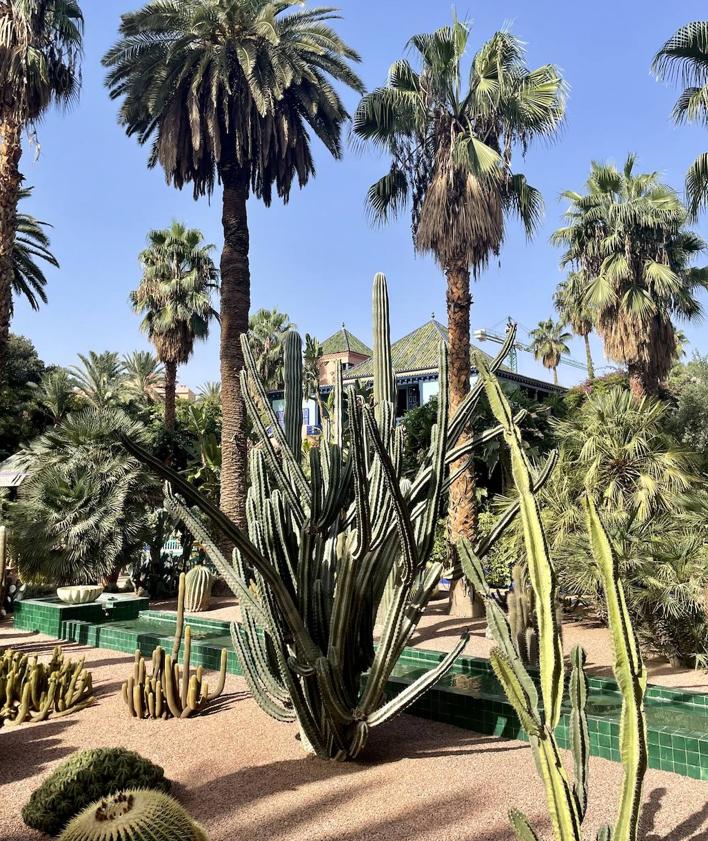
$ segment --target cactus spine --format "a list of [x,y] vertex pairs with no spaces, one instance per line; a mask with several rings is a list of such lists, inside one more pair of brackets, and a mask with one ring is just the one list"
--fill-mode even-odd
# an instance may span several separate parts
[[[510,449],[514,482],[517,488],[531,585],[536,602],[543,706],[539,707],[537,692],[517,648],[510,622],[495,602],[486,583],[480,558],[468,541],[461,542],[460,553],[465,573],[484,595],[489,626],[497,644],[490,658],[498,679],[527,732],[546,791],[549,814],[556,841],[582,841],[582,823],[587,807],[588,775],[587,683],[585,673],[585,653],[577,647],[573,653],[570,686],[571,714],[571,742],[576,776],[572,787],[563,766],[554,733],[559,718],[562,687],[561,631],[555,607],[557,596],[555,573],[548,551],[535,493],[536,485],[505,395],[479,354],[476,361],[493,413],[504,430],[504,437]],[[588,528],[593,554],[602,575],[614,652],[614,669],[623,697],[620,740],[624,767],[624,778],[615,830],[605,827],[598,833],[598,841],[636,841],[643,778],[646,767],[646,729],[643,705],[646,676],[624,598],[611,545],[592,501],[587,502]],[[523,814],[513,809],[509,817],[519,841],[533,841],[538,837]],[[503,531],[503,526],[496,534],[497,540]],[[494,545],[488,541],[484,551]]]
[[[500,426],[458,444],[482,396],[483,386],[477,383],[454,415],[447,415],[447,346],[441,342],[439,353],[440,395],[432,444],[413,482],[402,482],[403,430],[395,424],[395,377],[391,361],[386,278],[377,274],[373,291],[374,377],[375,411],[358,399],[353,388],[343,389],[341,366],[337,367],[332,438],[326,436],[310,454],[310,473],[303,471],[295,418],[300,418],[301,394],[295,362],[302,364],[299,344],[294,337],[286,341],[286,404],[293,401],[283,430],[271,408],[247,342],[242,342],[246,369],[242,374],[242,394],[259,446],[251,450],[247,506],[248,534],[244,533],[176,473],[128,440],[125,447],[168,480],[165,503],[174,518],[181,519],[205,548],[210,559],[240,601],[242,620],[232,627],[233,643],[253,696],[265,712],[279,720],[298,722],[303,742],[319,756],[339,759],[354,758],[363,748],[372,729],[403,710],[446,673],[465,644],[466,635],[442,662],[389,702],[384,698],[387,682],[441,576],[442,563],[429,563],[443,496],[449,484],[447,468],[502,432]],[[195,505],[236,548],[233,560],[224,558],[190,508]],[[382,633],[377,648],[374,644],[374,627],[381,602]],[[512,332],[493,364],[500,365],[514,339]]]
[[37,654],[25,654],[7,648],[0,657],[0,725],[14,726],[30,721],[41,721],[64,716],[94,703],[91,673],[84,668],[84,657],[76,662],[64,656],[60,648],[55,646],[51,660],[47,663],[40,662]]
[[185,581],[184,608],[189,612],[200,612],[208,609],[211,601],[212,588],[216,577],[204,566],[200,565],[196,565],[186,574]]
[[110,795],[92,804],[71,820],[61,835],[59,841],[208,841],[207,835],[175,799],[159,791],[143,789],[134,789]]
[[[199,665],[195,674],[191,674],[191,627],[184,625],[185,574],[181,573],[180,578],[175,638],[171,655],[167,655],[160,645],[153,650],[151,675],[147,673],[145,660],[138,648],[135,652],[133,674],[121,687],[122,696],[131,717],[144,718],[187,718],[193,714],[202,712],[210,703],[222,694],[225,683],[228,653],[226,649],[222,649],[218,682],[214,693],[210,695],[208,685],[203,676],[203,669]],[[182,671],[177,663],[181,641],[184,636]]]

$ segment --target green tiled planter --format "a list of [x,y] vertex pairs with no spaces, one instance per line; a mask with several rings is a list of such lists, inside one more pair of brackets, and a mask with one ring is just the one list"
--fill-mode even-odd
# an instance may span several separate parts
[[131,596],[118,598],[111,602],[111,607],[106,608],[104,602],[92,602],[87,604],[69,605],[62,602],[56,597],[23,600],[14,605],[14,626],[20,629],[41,632],[61,639],[62,623],[71,620],[76,620],[96,624],[106,623],[110,621],[136,619],[140,613],[149,607],[149,599]]
[[[460,657],[448,676],[409,709],[409,713],[485,734],[528,740],[516,714],[499,689],[488,661],[480,658]],[[647,692],[649,766],[708,781],[708,696],[651,686]],[[138,647],[145,656],[150,656],[156,644],[171,649],[175,614],[143,610],[138,621],[95,622],[92,618],[65,616],[58,632],[46,631],[64,639],[132,654]],[[615,681],[590,677],[589,720],[591,754],[619,762],[619,690]],[[192,664],[217,670],[222,646],[229,650],[228,671],[234,674],[241,674],[240,666],[232,649],[227,622],[189,616],[189,623],[193,631]],[[390,695],[398,692],[422,671],[436,664],[444,657],[443,653],[410,648],[404,650],[388,687]],[[457,674],[478,677],[484,683],[479,691],[455,687],[452,682]],[[560,747],[569,747],[569,713],[566,709],[557,730]],[[676,726],[679,717],[687,726]],[[599,714],[592,714],[593,705]]]

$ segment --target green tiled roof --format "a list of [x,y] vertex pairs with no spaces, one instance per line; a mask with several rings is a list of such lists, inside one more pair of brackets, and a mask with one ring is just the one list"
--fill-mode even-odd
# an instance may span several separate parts
[[372,354],[372,350],[343,326],[342,328],[328,338],[321,344],[322,350],[322,355],[352,352],[370,357]]
[[[425,324],[394,343],[391,348],[394,371],[399,375],[403,373],[436,370],[438,366],[438,349],[440,338],[447,343],[448,339],[448,332],[446,327],[434,319],[432,319]],[[345,379],[373,377],[373,360],[369,359],[345,372]],[[486,359],[491,361],[491,357],[473,345],[474,350],[480,351]],[[502,370],[511,370],[503,366]]]

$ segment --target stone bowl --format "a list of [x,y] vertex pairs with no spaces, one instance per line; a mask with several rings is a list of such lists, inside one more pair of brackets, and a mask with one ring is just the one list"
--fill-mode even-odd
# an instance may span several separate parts
[[99,585],[75,585],[71,586],[58,587],[56,592],[59,599],[64,603],[73,605],[80,604],[84,604],[96,601],[103,591],[103,587]]

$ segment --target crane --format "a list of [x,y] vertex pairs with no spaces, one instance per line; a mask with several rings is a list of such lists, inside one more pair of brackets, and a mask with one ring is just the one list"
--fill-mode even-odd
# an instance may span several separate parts
[[[518,372],[518,351],[532,352],[531,347],[520,342],[516,341],[513,345],[508,356],[509,365],[514,372]],[[504,344],[505,337],[485,329],[479,329],[473,332],[474,338],[480,341],[490,341],[499,344]],[[561,364],[585,371],[587,371],[587,366],[584,364],[567,356],[561,356]]]

